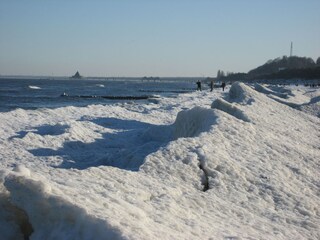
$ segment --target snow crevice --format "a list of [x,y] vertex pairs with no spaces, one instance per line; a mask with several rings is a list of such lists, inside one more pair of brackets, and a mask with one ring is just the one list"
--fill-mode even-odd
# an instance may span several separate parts
[[208,173],[205,167],[204,168],[204,164],[200,161],[199,162],[199,168],[202,170],[203,174],[202,180],[201,182],[203,186],[203,187],[202,191],[205,192],[210,189],[209,184],[209,178]]

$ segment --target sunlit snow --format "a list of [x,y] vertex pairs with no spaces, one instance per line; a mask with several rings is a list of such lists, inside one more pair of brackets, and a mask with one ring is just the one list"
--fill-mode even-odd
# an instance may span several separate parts
[[0,113],[0,210],[0,239],[148,239],[320,239],[319,187],[320,131],[319,106],[320,90],[297,86],[287,87],[256,85],[250,86],[236,82],[224,92],[220,90],[187,93],[168,98],[163,97],[154,102],[123,102],[110,105],[90,105],[86,107],[65,107],[54,109],[25,110],[21,109]]

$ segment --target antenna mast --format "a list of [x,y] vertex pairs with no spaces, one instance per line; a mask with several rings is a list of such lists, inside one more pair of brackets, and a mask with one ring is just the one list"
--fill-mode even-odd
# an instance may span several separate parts
[[293,47],[293,42],[291,42],[290,53],[290,57],[292,57]]

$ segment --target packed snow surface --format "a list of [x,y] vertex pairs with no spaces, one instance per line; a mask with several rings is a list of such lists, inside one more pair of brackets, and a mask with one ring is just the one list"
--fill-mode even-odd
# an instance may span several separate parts
[[67,107],[52,109],[25,110],[21,109],[0,113],[0,206],[0,239],[148,239],[320,239],[319,183],[320,135],[319,102],[320,90],[301,87],[280,87],[257,85],[252,87],[241,83],[236,83],[224,93],[219,90],[212,92],[204,91],[177,95],[176,98],[159,98],[155,101],[135,102],[121,102],[110,105],[90,105],[86,107]]

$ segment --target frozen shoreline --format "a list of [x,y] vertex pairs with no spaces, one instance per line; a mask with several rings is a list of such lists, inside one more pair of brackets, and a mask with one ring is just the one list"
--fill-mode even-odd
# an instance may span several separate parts
[[20,109],[0,114],[1,128],[1,174],[0,203],[3,210],[0,214],[0,232],[8,239],[23,239],[22,231],[32,239],[145,239],[175,239],[292,239],[319,239],[319,182],[318,178],[320,153],[319,118],[295,109],[303,109],[317,116],[320,91],[311,92],[306,88],[283,89],[255,85],[255,90],[248,86],[236,83],[226,92],[196,92],[179,95],[175,98],[160,98],[157,104],[150,102],[145,104],[119,103],[112,105],[91,105],[87,107],[68,107],[53,109],[25,110]]

